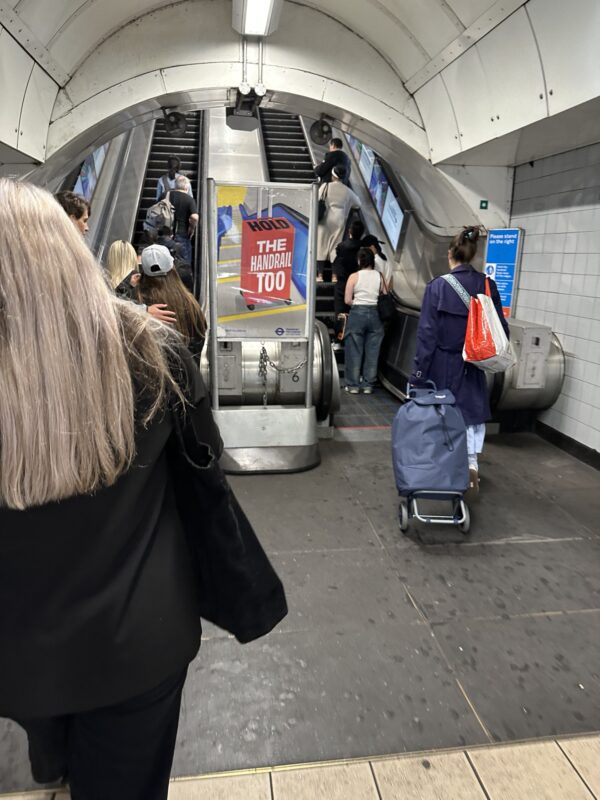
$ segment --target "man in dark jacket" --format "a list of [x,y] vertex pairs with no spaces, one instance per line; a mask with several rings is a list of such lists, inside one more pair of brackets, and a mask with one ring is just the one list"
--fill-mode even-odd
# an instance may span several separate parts
[[350,185],[349,180],[351,169],[351,161],[347,154],[342,150],[343,144],[342,140],[338,138],[333,138],[330,143],[329,150],[324,159],[315,169],[315,175],[319,178],[321,183],[329,183],[332,179],[332,171],[335,166],[343,166],[345,170],[345,176],[343,183],[348,186]]
[[344,315],[349,312],[349,308],[345,303],[344,296],[347,279],[352,274],[358,270],[357,254],[360,247],[365,228],[361,220],[354,220],[351,224],[349,230],[349,238],[341,242],[336,249],[336,257],[333,264],[333,274],[338,278],[334,288],[334,303],[336,340],[339,341],[343,332]]

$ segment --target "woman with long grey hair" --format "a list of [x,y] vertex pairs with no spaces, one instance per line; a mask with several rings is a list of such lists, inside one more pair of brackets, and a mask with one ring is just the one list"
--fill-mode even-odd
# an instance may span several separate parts
[[172,407],[186,405],[185,421],[219,454],[221,445],[199,374],[175,333],[132,304],[115,297],[85,243],[51,195],[31,185],[0,178],[0,606],[0,715],[16,720],[27,730],[33,777],[40,783],[69,779],[72,800],[166,800],[182,691],[188,664],[196,655],[200,640],[200,625],[194,575],[167,465],[166,448],[172,429]]

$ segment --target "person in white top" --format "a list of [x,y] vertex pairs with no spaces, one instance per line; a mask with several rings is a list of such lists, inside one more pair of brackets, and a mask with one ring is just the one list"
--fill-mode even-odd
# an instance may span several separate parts
[[383,275],[387,291],[391,291],[393,274],[391,265],[380,246],[384,243],[373,235],[366,235],[361,242],[361,246],[367,247],[373,252],[375,259],[375,269]]
[[328,262],[333,263],[336,257],[336,247],[343,239],[345,229],[349,214],[352,209],[360,209],[361,202],[355,193],[342,182],[346,176],[346,170],[339,164],[332,169],[332,181],[321,186],[319,190],[319,199],[325,201],[326,211],[322,220],[318,223],[317,240],[317,281],[321,282],[323,278],[323,270]]
[[345,292],[345,303],[351,307],[346,326],[344,338],[345,350],[345,390],[351,394],[358,394],[361,388],[361,370],[362,372],[362,389],[365,394],[372,394],[377,378],[377,370],[379,354],[384,334],[384,327],[379,315],[377,304],[380,293],[387,293],[382,276],[375,268],[374,255],[369,248],[361,247],[358,253],[359,271],[351,275],[347,282]]

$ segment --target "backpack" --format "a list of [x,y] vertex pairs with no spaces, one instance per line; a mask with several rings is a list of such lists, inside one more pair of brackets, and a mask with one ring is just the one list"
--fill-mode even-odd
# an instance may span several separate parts
[[168,192],[163,199],[149,207],[146,214],[146,219],[144,225],[145,230],[152,232],[157,233],[163,228],[167,228],[172,231],[175,223],[175,209],[170,200],[170,192]]
[[392,454],[396,485],[400,495],[407,496],[417,491],[448,492],[464,492],[469,486],[469,477],[466,427],[461,412],[456,406],[453,394],[448,390],[437,390],[431,380],[429,388],[410,388],[408,401],[398,410],[392,424]]

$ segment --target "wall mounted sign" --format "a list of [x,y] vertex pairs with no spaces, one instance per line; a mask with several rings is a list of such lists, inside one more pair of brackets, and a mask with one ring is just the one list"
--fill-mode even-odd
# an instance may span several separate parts
[[513,314],[516,302],[516,291],[520,262],[523,231],[519,228],[511,228],[509,229],[492,229],[488,230],[485,264],[485,273],[497,283],[505,318]]

